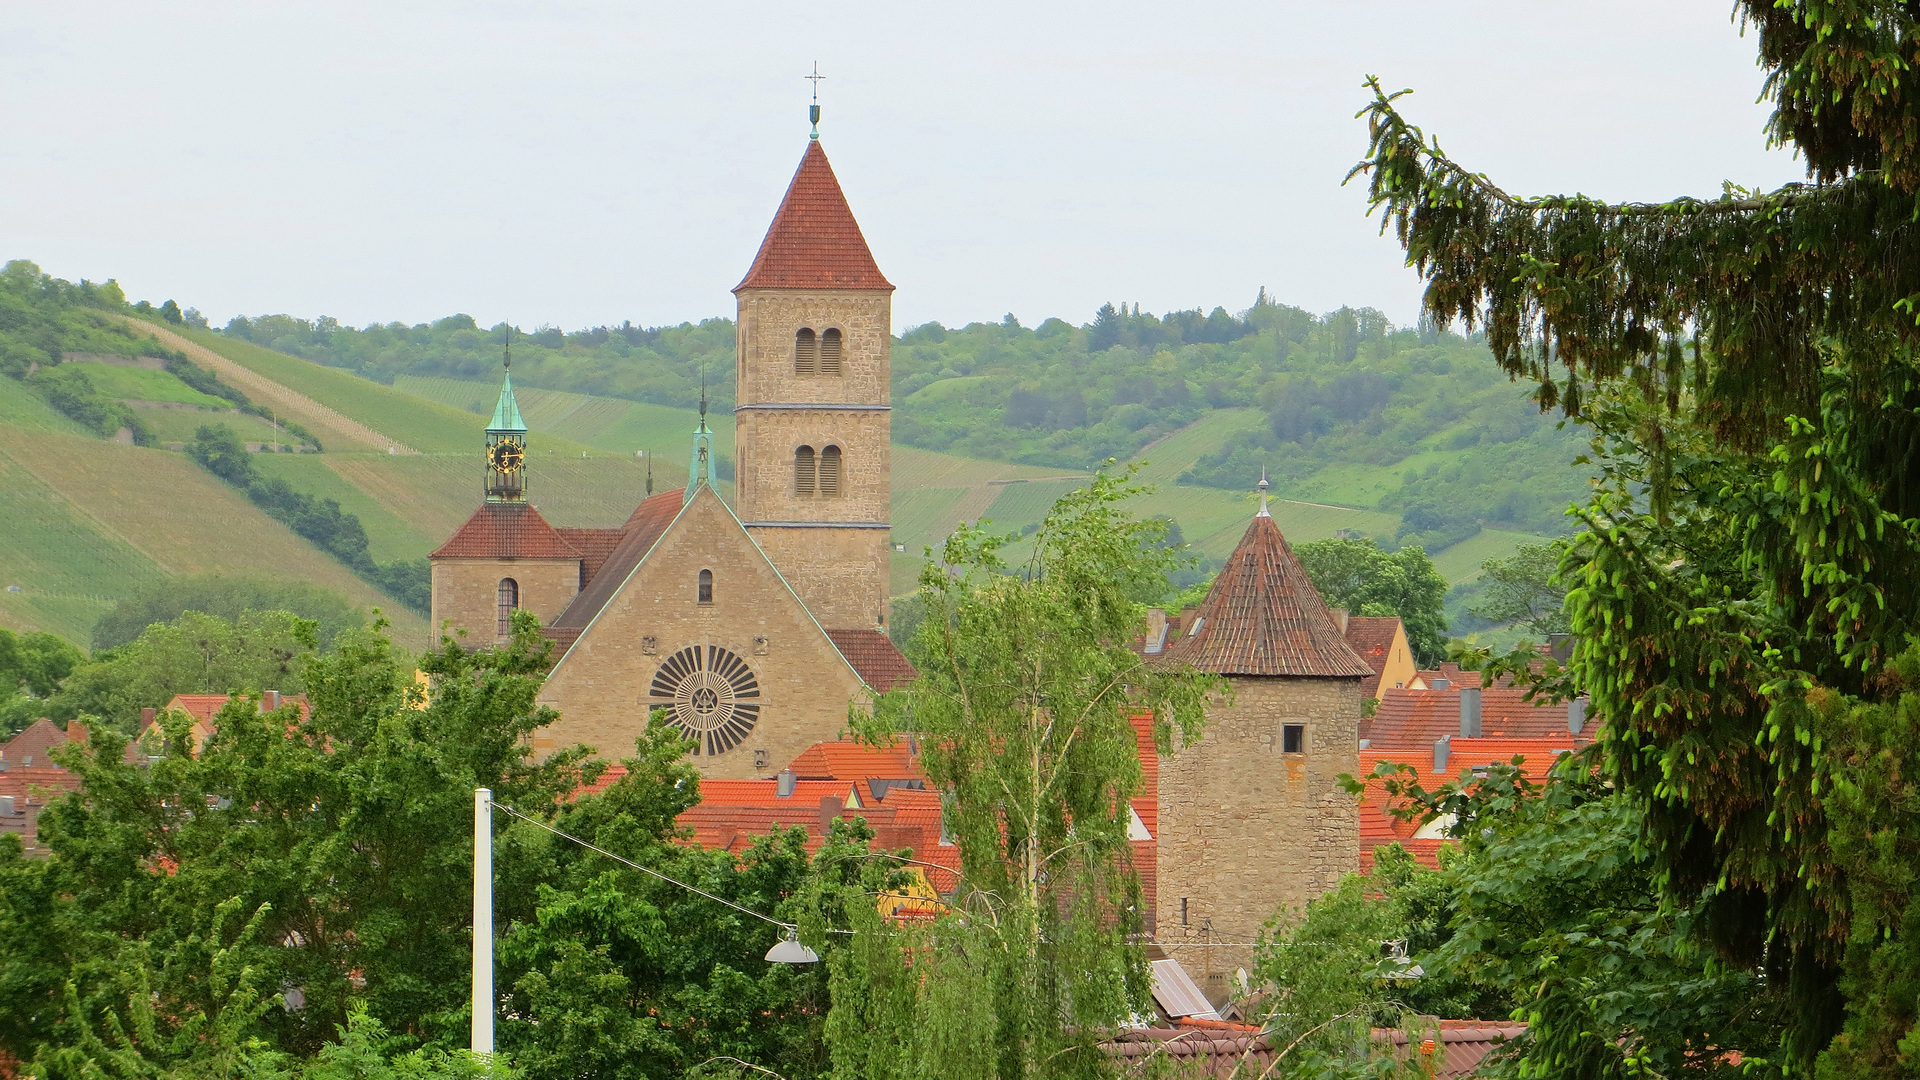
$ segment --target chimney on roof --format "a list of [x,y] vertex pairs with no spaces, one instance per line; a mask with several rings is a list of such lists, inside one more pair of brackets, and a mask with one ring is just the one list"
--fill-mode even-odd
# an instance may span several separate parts
[[1157,654],[1163,651],[1168,633],[1168,620],[1164,608],[1154,607],[1147,610],[1147,624],[1144,648],[1145,654]]
[[1344,608],[1330,608],[1328,612],[1343,637],[1348,631],[1349,621],[1349,610]]
[[1577,736],[1583,731],[1587,718],[1588,697],[1582,696],[1570,700],[1567,704],[1568,712],[1568,728],[1570,733]]
[[140,726],[142,730],[149,726],[155,721],[157,714],[157,708],[147,707],[140,710]]
[[781,770],[777,775],[777,797],[786,798],[793,796],[797,782],[797,774],[789,767]]
[[829,830],[832,822],[839,818],[844,809],[844,800],[838,796],[822,796],[820,800],[820,821],[823,832]]
[[277,690],[268,690],[263,692],[260,706],[262,712],[271,712],[281,707],[281,693]]
[[1481,738],[1482,703],[1481,687],[1462,687],[1459,692],[1460,708],[1460,735],[1464,738]]
[[1451,736],[1444,736],[1433,743],[1433,751],[1434,773],[1445,775],[1448,760],[1450,755],[1450,742]]
[[1435,678],[1429,681],[1429,688],[1433,690],[1442,691],[1449,689],[1450,685],[1450,680],[1446,678]]

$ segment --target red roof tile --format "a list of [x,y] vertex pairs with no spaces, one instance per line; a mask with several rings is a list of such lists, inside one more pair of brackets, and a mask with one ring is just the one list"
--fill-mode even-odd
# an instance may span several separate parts
[[746,276],[735,289],[824,289],[893,290],[893,286],[880,273],[820,143],[811,140],[779,209]]
[[[1455,681],[1445,690],[1384,689],[1374,716],[1363,722],[1361,733],[1372,751],[1392,749],[1430,750],[1433,742],[1441,737],[1460,735],[1461,682]],[[1494,687],[1481,689],[1481,738],[1557,738],[1570,735],[1568,704],[1531,703],[1524,699],[1525,690],[1514,687]],[[1591,741],[1598,722],[1588,717],[1574,743],[1582,746]],[[1478,673],[1466,673],[1471,684],[1478,686]]]
[[81,731],[72,733],[54,724],[50,719],[41,718],[14,736],[0,747],[0,768],[32,764],[53,765],[48,753],[53,747],[66,745],[71,741],[81,741],[84,725],[76,725]]
[[1319,595],[1271,517],[1263,512],[1255,517],[1198,610],[1191,630],[1170,643],[1163,655],[1168,661],[1219,674],[1364,678],[1373,672],[1340,634]]
[[882,693],[911,681],[918,673],[885,633],[876,629],[827,629],[826,633],[836,647],[870,688]]
[[1362,697],[1377,697],[1380,681],[1393,643],[1401,628],[1401,620],[1397,616],[1377,617],[1350,616],[1344,636],[1349,644],[1374,673],[1362,683]]
[[924,778],[904,741],[889,747],[876,747],[850,740],[816,743],[798,756],[789,766],[802,779],[864,780],[874,778]]
[[454,558],[578,559],[582,556],[531,505],[523,503],[483,503],[449,540],[428,556],[435,559]]
[[653,495],[640,503],[621,529],[623,537],[606,557],[587,585],[550,625],[556,628],[584,629],[610,600],[678,515],[685,502],[684,488]]
[[556,529],[563,540],[580,553],[583,563],[583,586],[593,578],[626,535],[624,528],[609,529],[560,527]]

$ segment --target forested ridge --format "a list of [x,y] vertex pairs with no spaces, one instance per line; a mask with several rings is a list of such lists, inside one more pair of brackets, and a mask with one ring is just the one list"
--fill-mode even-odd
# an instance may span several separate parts
[[[1583,475],[1571,465],[1586,439],[1518,394],[1478,338],[1394,327],[1378,310],[1349,307],[1321,316],[1275,301],[1263,291],[1238,316],[1221,307],[1153,314],[1134,304],[1106,305],[1084,326],[1053,318],[1029,328],[1012,317],[952,329],[930,322],[899,335],[892,354],[893,437],[902,444],[971,457],[1088,470],[1110,456],[1124,458],[1219,409],[1254,407],[1266,413],[1266,424],[1206,455],[1178,482],[1236,490],[1247,488],[1265,467],[1281,494],[1400,513],[1431,550],[1443,547],[1485,525],[1543,533],[1565,532],[1563,510],[1586,491]],[[703,379],[719,408],[732,405],[734,322],[717,318],[672,327],[602,326],[570,333],[549,327],[514,333],[515,378],[521,385],[683,406],[696,402]],[[491,380],[497,374],[505,323],[483,330],[466,314],[411,326],[395,323],[355,329],[332,320],[274,315],[231,320],[224,333],[389,383],[402,374]]]

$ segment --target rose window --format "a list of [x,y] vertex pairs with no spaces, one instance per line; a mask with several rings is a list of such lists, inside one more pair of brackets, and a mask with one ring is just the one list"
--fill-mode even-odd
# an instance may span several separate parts
[[660,666],[650,685],[649,705],[668,709],[668,722],[697,744],[693,753],[707,757],[734,750],[754,728],[761,708],[759,682],[749,666],[736,653],[716,645],[684,647]]

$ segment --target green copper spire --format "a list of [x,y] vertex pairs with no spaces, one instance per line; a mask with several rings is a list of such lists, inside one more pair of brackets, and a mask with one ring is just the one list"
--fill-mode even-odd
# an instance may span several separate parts
[[525,433],[527,429],[517,405],[509,373],[503,377],[503,382],[495,413],[487,428],[488,432],[510,432]]
[[707,422],[707,400],[704,369],[699,410],[700,418],[698,428],[694,434],[692,453],[690,457],[690,474],[682,505],[691,501],[700,485],[704,484],[711,486],[713,478],[712,433]]

